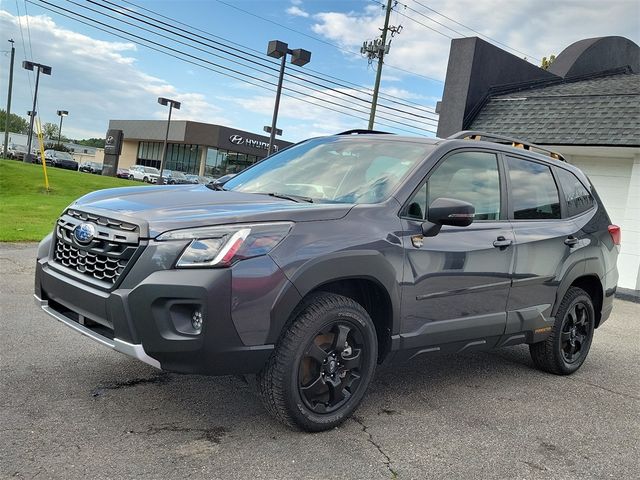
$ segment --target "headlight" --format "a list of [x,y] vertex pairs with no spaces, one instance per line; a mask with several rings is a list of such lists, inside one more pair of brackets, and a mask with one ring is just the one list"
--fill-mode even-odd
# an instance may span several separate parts
[[160,241],[183,240],[192,240],[182,253],[175,266],[184,268],[195,267],[226,267],[239,260],[245,259],[267,254],[289,233],[293,223],[285,222],[275,223],[245,224],[209,227],[171,231],[161,234],[156,240]]

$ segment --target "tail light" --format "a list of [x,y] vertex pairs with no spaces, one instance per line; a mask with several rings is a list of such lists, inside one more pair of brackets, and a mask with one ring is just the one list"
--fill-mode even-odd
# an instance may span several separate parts
[[609,225],[608,228],[609,233],[615,245],[620,245],[621,241],[621,229],[619,226],[615,225]]

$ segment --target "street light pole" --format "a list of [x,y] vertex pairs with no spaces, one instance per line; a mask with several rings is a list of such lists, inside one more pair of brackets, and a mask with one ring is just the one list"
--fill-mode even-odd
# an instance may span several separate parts
[[163,173],[165,164],[168,139],[170,125],[172,113],[173,108],[180,109],[181,103],[164,97],[158,97],[158,103],[164,106],[169,105],[169,110],[167,124],[163,146],[161,158],[160,171],[160,177],[157,181],[162,185],[164,185]]
[[9,131],[11,108],[12,89],[14,64],[15,53],[14,40],[10,38],[11,48],[10,64],[9,77],[8,90],[7,103],[5,125],[5,132],[4,137],[3,152],[5,158],[8,154],[8,147]]
[[30,121],[27,144],[27,153],[24,158],[24,162],[30,162],[31,158],[31,148],[36,108],[39,82],[40,72],[47,75],[51,75],[52,67],[25,60],[22,64],[23,68],[31,71],[35,68],[37,69],[35,86],[32,111],[33,113],[30,118]]
[[58,143],[58,147],[60,147],[61,143],[61,133],[62,129],[63,117],[68,115],[69,112],[65,110],[58,110],[56,115],[60,116],[59,130]]
[[275,139],[276,133],[276,126],[280,100],[283,81],[286,63],[286,54],[282,56],[277,87],[273,116],[272,117],[271,128],[268,146],[267,156],[271,155]]
[[292,55],[291,63],[298,66],[303,66],[310,62],[311,52],[303,49],[299,49],[291,50],[286,43],[277,40],[273,40],[268,43],[267,55],[271,57],[281,59],[281,62],[277,87],[274,109],[270,131],[270,135],[267,153],[268,157],[273,149],[275,138],[277,130],[276,126],[283,81],[287,54]]

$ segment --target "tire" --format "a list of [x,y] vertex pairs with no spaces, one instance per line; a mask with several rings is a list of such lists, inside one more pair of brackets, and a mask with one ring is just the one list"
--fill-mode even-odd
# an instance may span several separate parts
[[374,324],[362,306],[350,298],[330,293],[313,294],[294,314],[293,320],[286,328],[269,360],[257,377],[260,395],[267,410],[277,419],[290,427],[315,432],[331,429],[345,421],[355,410],[362,400],[374,374],[377,358],[377,338]]
[[148,177],[144,177],[143,180],[144,183],[150,183],[150,182]]
[[577,371],[584,362],[588,354],[592,342],[595,326],[595,311],[591,297],[583,290],[577,287],[571,287],[565,295],[557,312],[556,319],[550,335],[544,341],[529,345],[530,352],[534,365],[541,370],[558,375],[568,375]]

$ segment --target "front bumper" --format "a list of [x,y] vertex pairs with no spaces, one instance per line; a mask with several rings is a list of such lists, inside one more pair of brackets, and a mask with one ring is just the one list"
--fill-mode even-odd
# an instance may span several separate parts
[[117,338],[110,338],[89,327],[82,324],[70,317],[50,306],[48,301],[44,300],[33,294],[37,304],[47,314],[79,333],[88,337],[104,346],[111,348],[118,352],[126,354],[152,366],[159,369],[161,368],[160,362],[146,354],[144,347],[140,344],[132,344]]
[[[233,284],[246,284],[245,277],[254,276],[259,262],[261,272],[272,272],[271,281],[263,282],[265,290],[252,290],[252,298],[269,298],[272,293],[280,291],[284,276],[268,257],[246,260],[232,276],[232,269],[170,269],[183,244],[168,242],[149,242],[124,279],[111,289],[100,288],[85,278],[77,276],[57,263],[49,260],[49,245],[43,245],[36,265],[35,296],[43,311],[67,326],[101,344],[163,370],[181,373],[215,375],[258,373],[267,361],[274,347],[264,341],[269,328],[269,312],[265,311],[263,320],[256,318],[263,313],[248,308],[253,304],[243,299],[241,288],[232,296]],[[200,334],[190,330],[190,319],[195,308],[203,313],[204,323]]]

